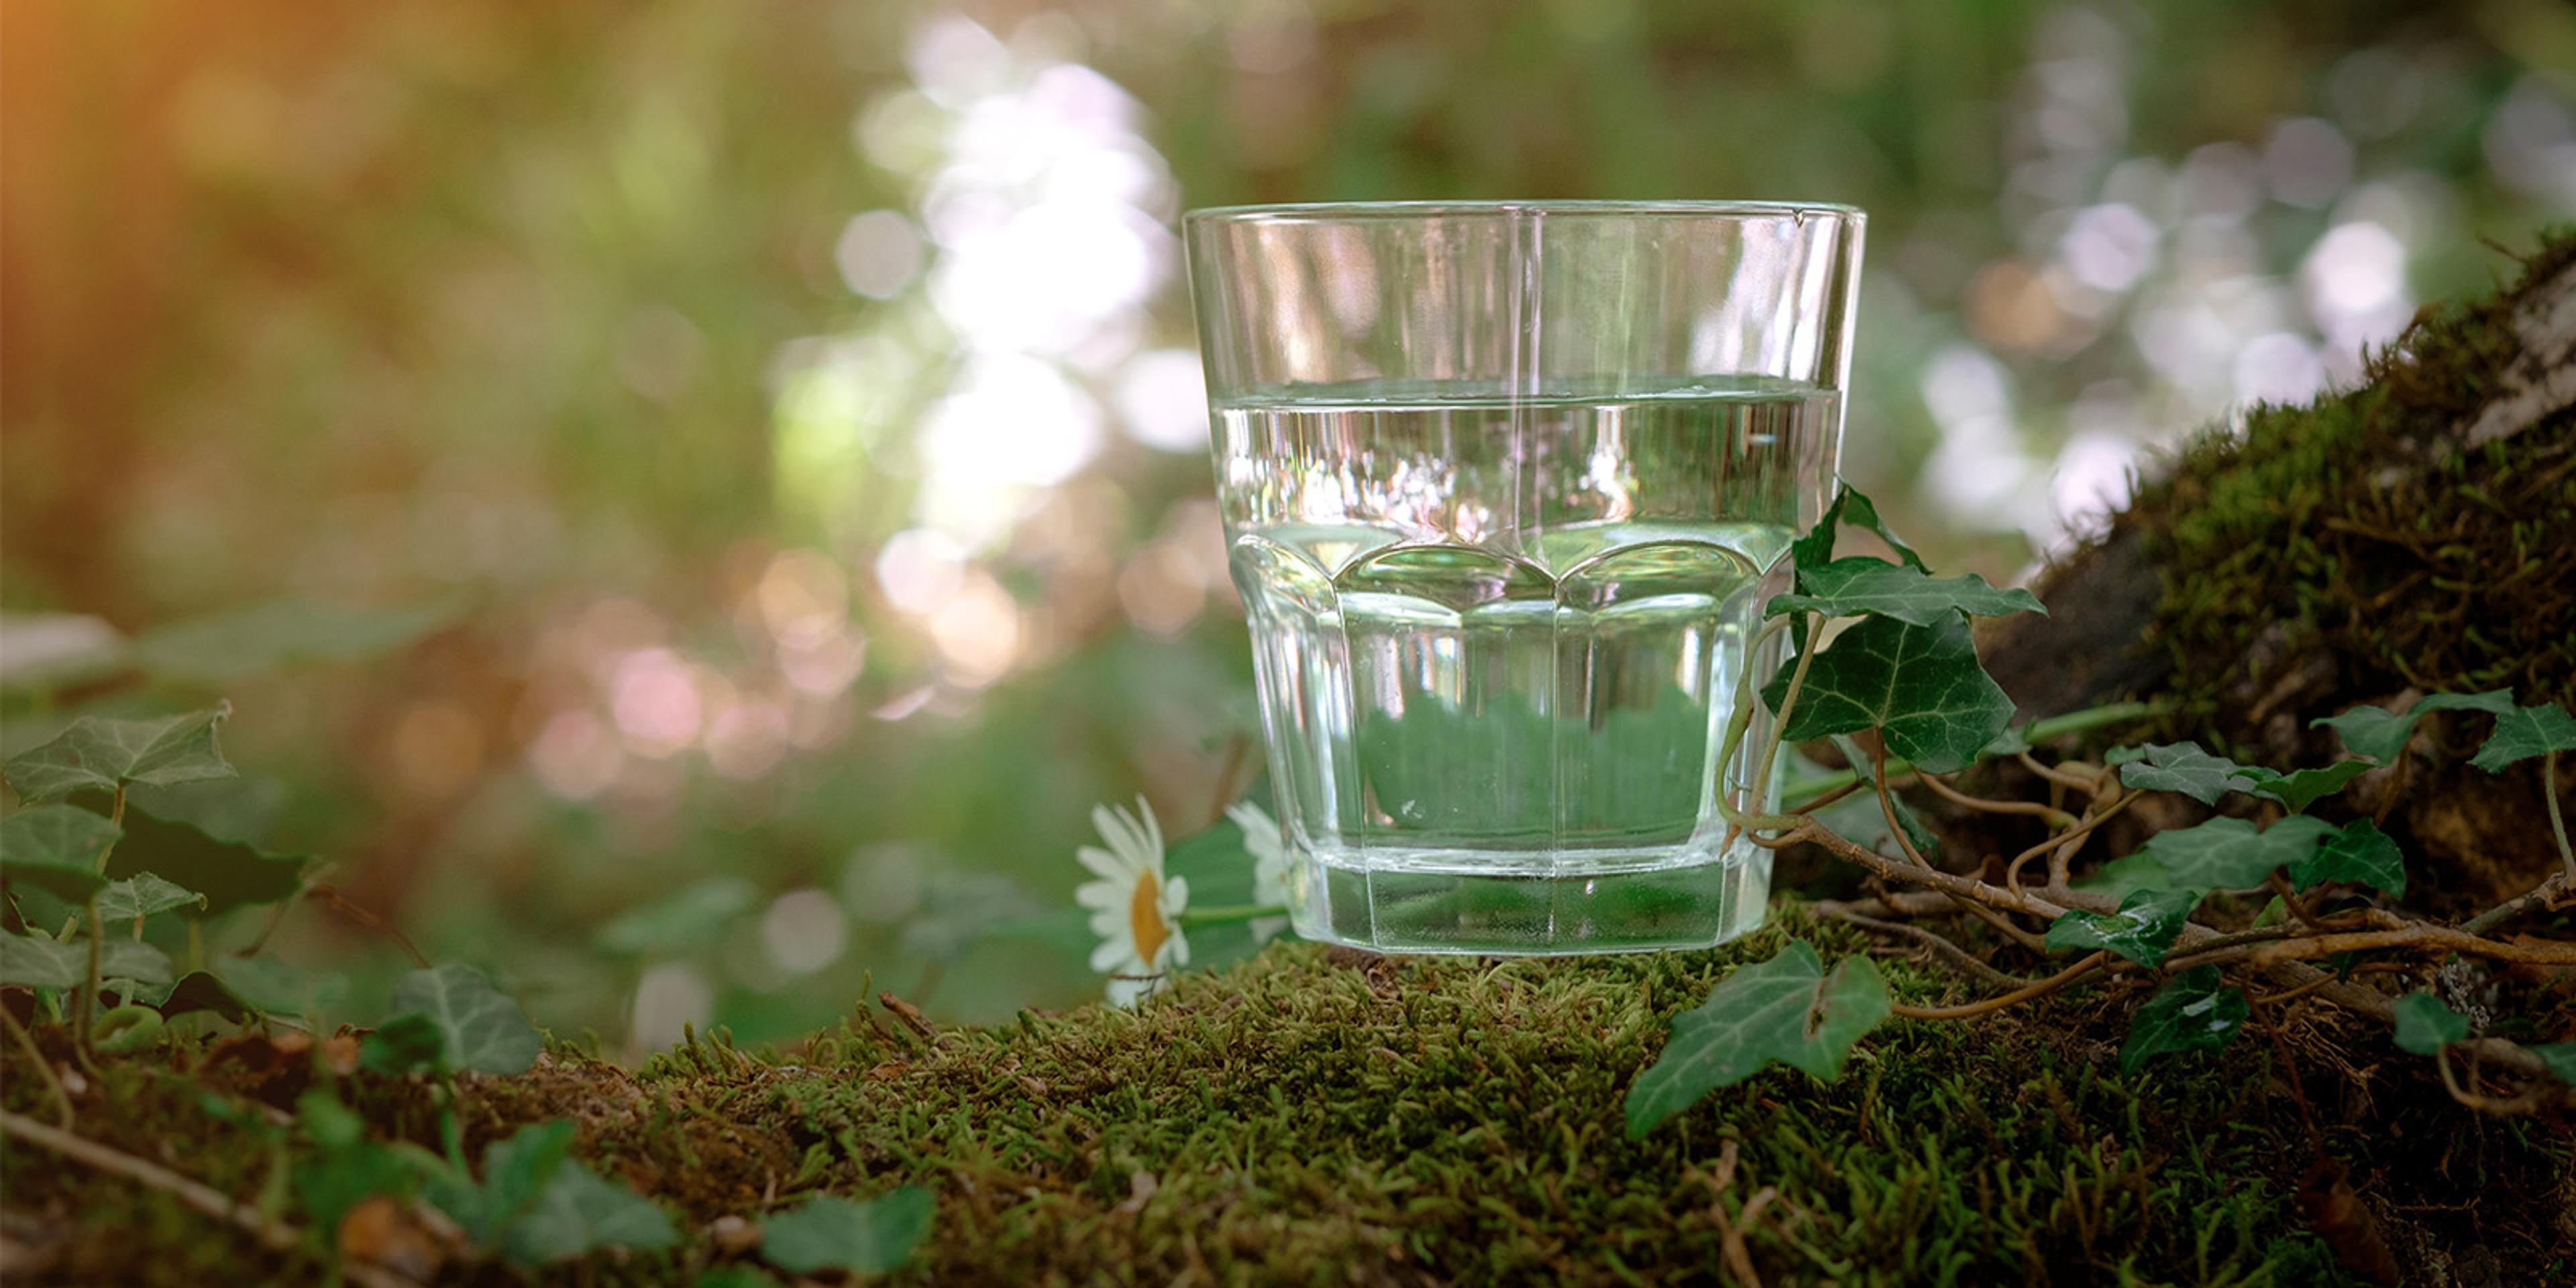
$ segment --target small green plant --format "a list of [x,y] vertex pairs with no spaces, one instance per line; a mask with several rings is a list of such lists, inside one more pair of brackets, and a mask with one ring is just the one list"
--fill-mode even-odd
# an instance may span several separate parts
[[[39,1022],[65,1025],[73,1060],[98,1084],[99,1060],[144,1054],[183,1024],[236,1026],[248,1040],[279,1030],[317,1036],[342,1017],[345,979],[305,973],[261,950],[280,917],[306,899],[336,900],[308,857],[267,853],[143,811],[128,798],[133,788],[233,777],[217,741],[230,707],[150,719],[78,718],[56,738],[10,759],[0,771],[25,804],[0,821],[1,984],[31,990]],[[473,966],[419,961],[394,987],[389,1012],[370,1029],[339,1029],[335,1043],[275,1043],[275,1051],[312,1061],[317,1080],[284,1125],[210,1101],[210,1111],[264,1138],[293,1165],[277,1173],[286,1188],[254,1208],[78,1135],[74,1097],[27,1025],[0,1007],[11,1041],[45,1080],[55,1125],[0,1114],[9,1137],[144,1181],[280,1246],[308,1240],[322,1253],[352,1254],[361,1279],[371,1272],[361,1211],[432,1211],[419,1224],[451,1231],[460,1253],[530,1270],[608,1250],[646,1254],[674,1247],[681,1236],[664,1209],[572,1157],[575,1124],[562,1120],[534,1124],[468,1158],[462,1116],[472,1078],[525,1074],[543,1058],[545,1039],[518,1003]],[[931,1219],[929,1192],[909,1189],[867,1205],[819,1200],[775,1219],[762,1255],[793,1274],[840,1268],[874,1272],[900,1265]],[[368,1083],[419,1083],[435,1105],[439,1149],[375,1136],[344,1096]],[[271,913],[253,940],[227,952],[208,945],[209,923],[221,914],[265,905]],[[147,925],[165,917],[184,921],[184,963],[145,939]],[[300,1231],[278,1219],[290,1207],[307,1222]],[[623,932],[650,941],[660,932],[648,926]]]

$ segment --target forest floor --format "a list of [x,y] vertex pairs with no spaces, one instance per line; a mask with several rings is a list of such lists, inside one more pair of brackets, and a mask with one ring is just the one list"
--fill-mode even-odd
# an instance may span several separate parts
[[[819,1191],[865,1198],[914,1183],[938,1196],[931,1231],[895,1283],[1557,1282],[2282,1284],[2404,1282],[2523,1286],[2576,1276],[2576,1133],[2564,1119],[2480,1115],[2453,1103],[2426,1062],[2328,1007],[2257,1005],[2249,1040],[2119,1077],[2116,1053],[2131,999],[2093,984],[1973,1021],[1892,1021],[1864,1042],[1837,1083],[1774,1067],[1631,1141],[1620,1103],[1679,1013],[1736,964],[1771,956],[1795,932],[1834,957],[1876,951],[1897,1000],[1930,1005],[1973,995],[1957,975],[1785,900],[1771,926],[1717,951],[1584,959],[1384,958],[1287,942],[1224,971],[1191,975],[1135,1013],[1098,1005],[987,1029],[931,1026],[899,1002],[857,1005],[843,1027],[791,1049],[751,1052],[701,1038],[630,1072],[559,1042],[524,1076],[465,1076],[461,1113],[470,1154],[535,1121],[573,1119],[576,1156],[663,1204],[686,1236],[675,1251],[573,1262],[546,1281],[686,1284],[752,1262],[746,1226]],[[280,1113],[318,1085],[360,1112],[373,1134],[438,1146],[437,1117],[421,1082],[332,1068],[331,1046],[249,1039],[173,1039],[74,1088],[79,1134],[242,1200],[279,1207],[305,1145]],[[5,1272],[10,1283],[309,1283],[332,1277],[334,1243],[317,1232],[262,1241],[155,1188],[11,1139],[6,1149]],[[519,1282],[520,1272],[470,1259],[421,1230],[344,1231],[439,1283]],[[13,1115],[43,1116],[47,1094],[14,1048],[1,1098]],[[67,1034],[38,1027],[50,1055],[66,1056]]]

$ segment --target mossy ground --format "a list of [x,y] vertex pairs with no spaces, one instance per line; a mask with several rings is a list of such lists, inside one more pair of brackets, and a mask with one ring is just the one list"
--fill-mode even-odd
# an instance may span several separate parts
[[[1777,926],[1714,952],[1583,960],[1376,959],[1286,943],[1130,1014],[1096,1007],[997,1028],[921,1031],[878,1011],[792,1051],[749,1053],[701,1040],[630,1074],[559,1044],[530,1075],[468,1084],[470,1151],[533,1120],[576,1119],[583,1157],[669,1206],[692,1237],[682,1252],[563,1267],[560,1282],[686,1283],[723,1258],[707,1227],[728,1214],[757,1218],[817,1190],[866,1196],[914,1182],[939,1193],[935,1229],[902,1281],[1034,1283],[1722,1282],[1731,1228],[1766,1284],[2102,1283],[2298,1284],[2343,1282],[2332,1244],[2353,1240],[2351,1220],[2310,1221],[2297,1193],[2318,1158],[2345,1164],[2381,1241],[2426,1283],[2491,1267],[2507,1285],[2576,1274],[2576,1174],[2566,1123],[2482,1118],[2450,1105],[2425,1069],[2374,1034],[2306,1029],[2118,1077],[2115,1046],[2129,999],[2093,988],[1980,1022],[1893,1022],[1866,1040],[1837,1084],[1778,1068],[1721,1093],[1638,1142],[1625,1137],[1620,1101],[1669,1024],[1735,964],[1771,955],[1793,929],[1835,956],[1867,949],[1863,937],[1787,905]],[[325,1250],[279,1256],[135,1183],[96,1175],[13,1141],[7,1148],[9,1236],[24,1245],[59,1236],[45,1282],[181,1284],[320,1281]],[[230,1062],[188,1074],[203,1043],[119,1063],[81,1099],[81,1132],[249,1199],[282,1192],[285,1137],[213,1113],[203,1088],[278,1098],[293,1087]],[[419,1086],[356,1074],[338,1088],[382,1133],[435,1142],[429,1099]],[[1956,981],[1897,958],[1886,969],[1901,1000],[1961,997]],[[14,1112],[42,1116],[44,1094],[12,1051],[4,1099]],[[454,1282],[510,1282],[510,1272],[452,1265]]]

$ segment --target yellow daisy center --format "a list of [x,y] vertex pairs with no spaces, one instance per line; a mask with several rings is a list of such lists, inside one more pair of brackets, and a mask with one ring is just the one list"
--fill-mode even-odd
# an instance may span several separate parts
[[1155,875],[1149,871],[1139,873],[1131,900],[1130,912],[1132,932],[1140,958],[1149,970],[1153,967],[1160,949],[1169,937],[1169,930],[1159,908],[1159,883]]

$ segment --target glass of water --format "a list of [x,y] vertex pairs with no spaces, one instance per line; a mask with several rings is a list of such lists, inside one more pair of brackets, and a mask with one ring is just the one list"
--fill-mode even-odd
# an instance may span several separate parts
[[1789,541],[1820,516],[1834,483],[1864,215],[1832,205],[1677,202],[1297,204],[1193,211],[1185,227],[1232,573],[1247,608],[1276,810],[1292,858],[1291,913],[1301,936],[1387,951],[1552,954],[1710,946],[1760,924],[1768,895],[1770,854],[1731,832],[1719,802],[1757,809],[1752,763],[1769,729],[1762,705],[1726,782],[1717,781],[1720,747],[1741,690],[1767,682],[1781,663],[1778,639],[1753,648],[1763,603],[1789,586]]

